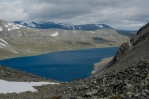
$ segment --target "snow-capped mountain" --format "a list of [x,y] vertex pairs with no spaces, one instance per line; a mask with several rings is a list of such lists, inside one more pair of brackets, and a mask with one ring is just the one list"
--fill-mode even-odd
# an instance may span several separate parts
[[101,29],[106,28],[111,29],[113,28],[109,26],[104,24],[89,24],[75,25],[68,24],[62,23],[47,22],[33,22],[29,21],[29,22],[18,21],[14,21],[14,23],[23,25],[29,27],[33,28],[46,29],[55,28],[59,29],[72,30],[83,30],[88,31]]

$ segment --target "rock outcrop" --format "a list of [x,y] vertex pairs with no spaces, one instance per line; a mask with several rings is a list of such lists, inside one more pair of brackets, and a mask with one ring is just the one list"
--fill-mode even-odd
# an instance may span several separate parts
[[108,67],[107,71],[114,70],[120,70],[127,66],[128,65],[130,65],[140,60],[141,59],[145,58],[149,58],[148,54],[149,52],[149,43],[148,45],[149,41],[149,23],[147,24],[141,28],[133,38],[129,41],[122,44],[116,54],[112,61],[110,63]]
[[134,46],[140,42],[144,40],[148,37],[149,37],[149,23],[147,24],[140,29],[137,33],[136,36],[133,37],[130,41],[133,46]]
[[97,77],[92,77],[84,79],[77,79],[74,81],[68,83],[64,82],[58,85],[48,85],[37,87],[35,87],[38,91],[34,93],[32,92],[26,92],[18,94],[17,93],[5,94],[0,94],[0,98],[5,99],[13,99],[11,98],[20,99],[147,99],[149,96],[149,60],[147,59],[146,58],[143,62],[142,60],[133,65],[129,66],[121,72],[112,71],[108,73],[101,75]]

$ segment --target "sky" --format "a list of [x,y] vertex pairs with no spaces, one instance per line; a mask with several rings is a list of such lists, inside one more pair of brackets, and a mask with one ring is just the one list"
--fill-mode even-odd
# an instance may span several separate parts
[[0,19],[8,21],[39,21],[37,22],[43,21],[63,23],[78,24],[87,24],[91,23],[106,24],[116,29],[131,30],[137,30],[144,25],[149,22],[149,8],[148,3],[149,5],[149,0],[0,0]]

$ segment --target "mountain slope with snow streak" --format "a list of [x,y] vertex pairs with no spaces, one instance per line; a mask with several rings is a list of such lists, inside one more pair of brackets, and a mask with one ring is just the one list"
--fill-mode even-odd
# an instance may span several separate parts
[[6,42],[6,41],[1,38],[0,39],[0,48],[5,49],[9,51],[15,53],[19,53],[14,49],[13,48],[13,47]]

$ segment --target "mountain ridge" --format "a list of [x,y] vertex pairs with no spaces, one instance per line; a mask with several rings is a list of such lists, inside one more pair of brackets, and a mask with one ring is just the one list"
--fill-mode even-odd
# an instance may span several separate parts
[[50,29],[55,28],[59,29],[72,30],[80,30],[89,31],[93,31],[106,28],[107,29],[111,29],[113,28],[105,24],[85,24],[77,25],[62,23],[48,22],[34,22],[32,21],[28,22],[18,21],[14,21],[14,23],[22,25],[28,27],[32,28],[45,29]]

